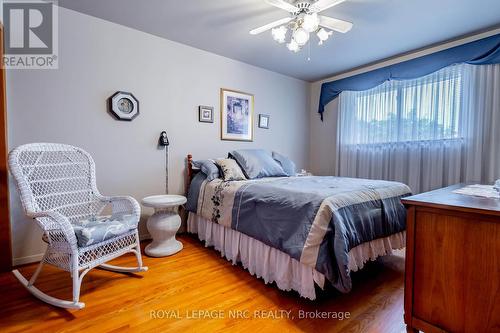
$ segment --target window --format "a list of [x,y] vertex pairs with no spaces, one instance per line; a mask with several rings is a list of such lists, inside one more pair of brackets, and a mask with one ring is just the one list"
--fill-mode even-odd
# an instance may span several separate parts
[[403,81],[390,81],[371,90],[358,92],[343,92],[341,98],[342,108],[347,111],[341,114],[343,126],[349,128],[349,133],[343,137],[345,143],[356,144],[372,144],[449,139],[456,139],[460,137],[460,121],[462,78],[461,72],[454,70],[454,66],[444,70],[419,79]]
[[399,181],[408,184],[415,194],[456,183],[479,180],[489,184],[500,177],[500,153],[498,146],[500,131],[494,130],[500,122],[500,65],[480,65],[459,64],[447,67],[421,78],[404,81],[390,81],[366,91],[352,92],[342,92],[339,99],[336,144],[335,174],[339,176]]

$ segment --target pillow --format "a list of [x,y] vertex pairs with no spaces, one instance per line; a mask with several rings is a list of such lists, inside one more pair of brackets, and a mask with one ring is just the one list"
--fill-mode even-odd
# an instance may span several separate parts
[[280,164],[273,159],[271,153],[262,149],[245,149],[243,150],[237,150],[230,152],[230,156],[236,160],[241,167],[243,171],[249,179],[268,177],[272,177],[287,176]]
[[207,181],[211,181],[217,178],[220,178],[220,173],[218,168],[214,162],[213,160],[197,160],[199,161],[194,161],[192,162],[193,166],[200,169],[207,177]]
[[272,154],[273,159],[277,161],[281,166],[285,172],[288,176],[295,176],[296,174],[296,166],[294,162],[285,156],[273,151]]
[[216,164],[220,167],[224,181],[226,181],[245,180],[246,178],[242,171],[240,167],[235,160],[231,159],[218,159],[220,160],[216,160]]

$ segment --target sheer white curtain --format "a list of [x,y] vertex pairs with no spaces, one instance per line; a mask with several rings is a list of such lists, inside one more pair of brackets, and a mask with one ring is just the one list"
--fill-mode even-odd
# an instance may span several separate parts
[[480,181],[484,183],[491,183],[500,178],[500,64],[488,65],[477,66],[467,65],[465,68],[465,74],[467,79],[464,83],[464,96],[463,100],[465,113],[463,122],[466,153],[465,158],[462,162],[462,178],[467,181]]
[[402,81],[389,81],[370,90],[358,92],[345,91],[340,95],[339,108],[337,170],[338,175],[343,176],[401,181],[409,185],[415,194],[463,181],[472,181],[491,182],[500,175],[500,65],[475,66],[462,64],[451,66],[421,78]]

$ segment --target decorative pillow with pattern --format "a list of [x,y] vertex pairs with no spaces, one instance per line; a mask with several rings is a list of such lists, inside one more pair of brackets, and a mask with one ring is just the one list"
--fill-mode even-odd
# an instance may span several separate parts
[[233,159],[218,159],[220,160],[216,160],[216,164],[220,167],[224,181],[230,181],[245,180],[246,178],[237,162]]

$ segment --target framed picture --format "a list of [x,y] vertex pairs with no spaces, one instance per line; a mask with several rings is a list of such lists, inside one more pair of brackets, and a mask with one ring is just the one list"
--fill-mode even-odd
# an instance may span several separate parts
[[269,129],[269,122],[270,116],[268,115],[263,114],[259,114],[259,118],[258,125],[259,128]]
[[213,115],[214,109],[213,107],[207,106],[201,106],[200,104],[199,109],[199,122],[213,123],[214,121]]
[[220,95],[221,99],[221,140],[246,141],[253,141],[253,124],[254,120],[253,116],[254,108],[254,97],[253,95],[242,92],[225,89],[221,89]]

